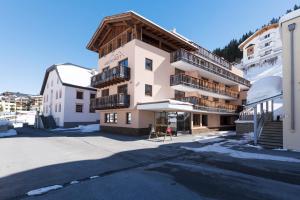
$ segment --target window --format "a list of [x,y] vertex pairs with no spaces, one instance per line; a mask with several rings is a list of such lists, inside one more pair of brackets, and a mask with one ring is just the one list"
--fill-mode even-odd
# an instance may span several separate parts
[[145,84],[145,95],[148,96],[152,96],[152,85]]
[[268,50],[267,52],[266,50],[264,55],[268,55],[271,54],[272,50]]
[[82,113],[83,111],[83,105],[81,104],[76,104],[76,112],[78,113]]
[[127,94],[128,89],[127,84],[119,86],[118,85],[117,92],[119,94]]
[[122,45],[121,40],[121,38],[118,38],[117,41],[117,48],[121,46]]
[[176,90],[175,91],[175,99],[178,99],[186,97],[185,96],[185,92],[180,91]]
[[104,118],[105,123],[117,123],[117,113],[105,113],[104,117],[105,119]]
[[202,126],[208,126],[208,116],[206,115],[202,115]]
[[131,124],[132,116],[130,112],[127,112],[126,115],[126,124]]
[[218,102],[220,100],[217,98],[213,98],[213,101]]
[[104,67],[102,71],[105,72],[109,70],[109,66],[105,67]]
[[[90,100],[95,99],[96,95],[97,94],[91,93],[90,96]],[[91,103],[90,105],[89,112],[91,113],[95,113],[95,109],[92,108]]]
[[242,105],[246,105],[246,101],[247,103],[246,99],[242,99]]
[[58,99],[58,91],[56,91],[56,99]]
[[202,95],[202,98],[207,100],[208,98],[208,96],[206,96]]
[[145,58],[145,69],[152,71],[153,61],[151,59]]
[[61,112],[61,104],[59,104],[58,111],[59,112]]
[[270,46],[270,42],[266,43],[264,45],[265,47]]
[[264,37],[264,39],[271,37],[270,36],[270,34],[266,34]]
[[57,104],[55,104],[55,112],[57,112]]
[[62,98],[62,90],[60,88],[59,94],[59,98]]
[[119,61],[119,66],[129,67],[128,66],[128,59],[123,59],[125,60]]
[[193,126],[200,126],[201,125],[200,122],[200,118],[201,120],[200,114],[193,114]]
[[90,99],[95,99],[96,95],[95,93],[91,93],[90,95]]
[[105,89],[101,91],[101,95],[102,97],[109,96],[109,89]]
[[77,91],[76,94],[76,99],[83,99],[83,92],[81,91]]

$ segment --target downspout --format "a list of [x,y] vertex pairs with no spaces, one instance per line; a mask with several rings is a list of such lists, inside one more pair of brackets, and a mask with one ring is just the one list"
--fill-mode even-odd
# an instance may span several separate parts
[[291,130],[295,130],[295,111],[294,113],[295,105],[295,96],[294,92],[295,88],[294,81],[294,32],[296,24],[294,23],[288,25],[288,28],[290,32],[290,40],[291,58],[290,56],[291,62],[291,80],[290,84],[291,88],[291,103],[290,107],[291,111]]
[[254,116],[253,120],[254,120],[253,126],[254,132],[254,145],[257,145],[258,137],[257,122],[257,105],[255,105],[254,108]]

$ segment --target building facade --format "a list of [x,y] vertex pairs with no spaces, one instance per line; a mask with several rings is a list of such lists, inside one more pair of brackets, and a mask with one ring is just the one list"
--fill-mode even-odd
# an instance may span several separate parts
[[47,70],[43,82],[42,88],[40,93],[43,97],[43,115],[47,117],[48,116],[52,116],[55,121],[57,126],[64,127],[74,127],[79,125],[88,124],[92,124],[99,123],[99,114],[96,113],[95,110],[91,109],[90,104],[91,99],[95,98],[96,93],[96,89],[90,86],[90,80],[93,74],[94,74],[94,70],[89,69],[76,65],[68,63],[63,64],[50,66]]
[[14,99],[4,96],[0,96],[0,112],[16,112],[16,103]]
[[300,76],[299,78],[300,70],[300,56],[299,58],[300,50],[300,10],[296,10],[284,16],[280,20],[280,27],[281,35],[283,46],[283,101],[284,105],[283,134],[283,147],[287,149],[292,149],[300,151],[300,103]]
[[16,106],[16,111],[28,111],[30,110],[31,102],[30,97],[28,96],[19,96],[21,97],[17,97],[15,98]]
[[93,107],[100,112],[100,122],[101,130],[129,134],[149,134],[149,126],[154,126],[157,131],[164,132],[168,126],[176,133],[193,133],[205,131],[209,128],[218,129],[225,129],[234,128],[234,123],[241,104],[240,91],[249,88],[250,82],[243,78],[243,73],[225,60],[219,57],[175,32],[168,31],[133,11],[124,13],[104,18],[104,19],[86,48],[99,54],[99,74],[93,76],[91,82],[92,86],[98,88],[97,97],[92,103]]
[[275,24],[268,25],[257,31],[251,36],[238,46],[243,53],[243,58],[241,63],[239,67],[246,72],[249,68],[257,66],[261,66],[267,64],[273,64],[277,62],[281,62],[282,52],[282,43],[280,37],[279,29],[279,25],[277,23]]
[[30,110],[33,111],[37,111],[41,113],[43,112],[43,96],[41,95],[31,95],[30,98],[31,103],[30,104]]

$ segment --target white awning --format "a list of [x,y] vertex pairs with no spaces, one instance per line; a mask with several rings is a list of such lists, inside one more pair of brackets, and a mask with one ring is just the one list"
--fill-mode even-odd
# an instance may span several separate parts
[[152,102],[140,103],[137,104],[137,108],[138,110],[157,111],[193,111],[193,104],[179,101],[168,99],[167,100],[157,101]]

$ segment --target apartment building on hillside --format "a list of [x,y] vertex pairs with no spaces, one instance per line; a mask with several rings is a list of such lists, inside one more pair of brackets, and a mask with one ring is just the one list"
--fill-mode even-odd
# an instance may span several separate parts
[[279,31],[279,27],[278,23],[268,25],[264,27],[257,31],[242,43],[238,46],[243,53],[243,58],[241,63],[240,68],[245,71],[252,67],[259,66],[267,64],[271,65],[277,62],[282,62],[282,44]]
[[102,130],[107,131],[128,134],[149,134],[149,125],[154,126],[157,131],[165,131],[168,126],[175,132],[188,133],[194,133],[204,131],[211,128],[216,129],[225,129],[234,128],[234,122],[240,109],[242,98],[240,94],[241,90],[247,90],[250,86],[250,82],[243,78],[242,71],[234,67],[230,63],[175,32],[168,31],[151,21],[134,12],[130,11],[121,14],[105,17],[86,48],[99,54],[99,73],[92,77],[91,85],[98,89],[96,99],[92,101],[93,107],[100,112],[100,124]]

